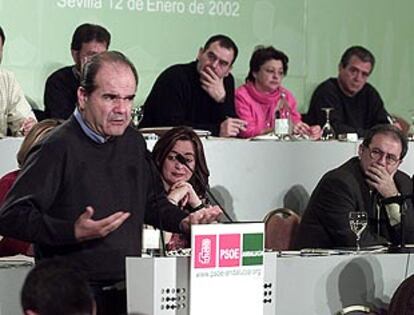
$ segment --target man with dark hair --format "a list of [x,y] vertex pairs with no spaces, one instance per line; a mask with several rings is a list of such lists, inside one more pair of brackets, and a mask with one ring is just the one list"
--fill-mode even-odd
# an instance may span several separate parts
[[96,314],[96,308],[92,292],[82,272],[74,268],[68,264],[62,259],[52,259],[39,262],[28,274],[23,285],[21,293],[21,303],[24,315],[92,315]]
[[[16,79],[13,73],[4,69],[0,68],[0,139],[8,135],[13,136],[19,136],[26,135],[36,122],[37,122],[34,114],[29,104],[26,99],[23,91]],[[0,28],[0,64],[3,56],[3,49],[6,37],[1,25]]]
[[157,79],[144,105],[144,117],[139,127],[177,126],[182,125],[190,126],[196,129],[210,130],[214,136],[229,137],[236,136],[245,126],[245,121],[236,118],[234,103],[234,79],[230,72],[238,53],[238,48],[230,38],[224,35],[215,35],[208,39],[204,47],[199,50],[196,61],[185,64],[174,65],[165,70]]
[[[361,244],[365,246],[391,243],[397,246],[400,242],[401,220],[401,212],[400,205],[396,204],[383,205],[380,200],[400,195],[412,193],[412,183],[408,175],[398,170],[398,168],[407,152],[407,140],[397,127],[390,125],[377,125],[367,132],[366,138],[359,147],[358,157],[351,158],[346,163],[324,175],[313,192],[300,224],[296,242],[297,248],[326,248],[349,247],[355,246],[355,235],[351,230],[348,216],[351,211],[365,211],[368,215],[368,224],[361,237]],[[406,218],[404,228],[405,240],[410,243],[414,241],[414,212],[412,202],[407,200]]]
[[190,224],[208,223],[217,219],[221,212],[218,207],[204,208],[188,215],[167,200],[160,178],[146,148],[142,135],[130,126],[132,106],[138,83],[138,77],[134,65],[120,52],[104,52],[93,57],[84,67],[78,92],[78,106],[71,117],[33,148],[24,169],[9,193],[0,211],[0,234],[35,243],[35,253],[37,260],[61,256],[85,272],[95,295],[99,315],[104,314],[116,315],[125,313],[126,303],[125,287],[122,283],[125,279],[125,256],[140,256],[142,227],[144,222],[174,232],[189,233]]
[[79,79],[82,68],[89,58],[96,54],[107,50],[110,44],[111,37],[109,32],[103,27],[98,25],[86,23],[77,27],[73,35],[71,45],[71,53],[75,64],[60,69],[51,74],[46,81],[44,96],[45,114],[45,118],[54,118],[67,119],[73,113],[77,99],[77,90],[79,86]]
[[5,43],[5,38],[6,40],[5,34],[1,26],[0,27],[0,63],[1,63],[3,55],[3,47]]
[[326,123],[326,116],[321,108],[334,108],[330,115],[330,121],[337,135],[349,133],[357,133],[359,137],[365,136],[366,131],[377,124],[385,124],[389,123],[388,115],[380,95],[374,87],[370,84],[367,81],[373,70],[375,63],[375,59],[372,53],[364,47],[358,46],[352,46],[345,51],[341,58],[338,71],[338,77],[329,79],[323,82],[317,87],[312,96],[308,112],[303,119],[310,125],[318,124],[322,126]]

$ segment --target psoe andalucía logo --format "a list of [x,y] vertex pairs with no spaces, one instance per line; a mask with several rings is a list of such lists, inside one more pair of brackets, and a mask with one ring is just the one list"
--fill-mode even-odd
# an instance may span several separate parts
[[264,242],[263,233],[246,233],[244,234],[236,233],[230,234],[208,235],[195,235],[194,268],[214,268],[218,266],[223,268],[230,267],[250,266],[257,265],[263,265],[263,246]]

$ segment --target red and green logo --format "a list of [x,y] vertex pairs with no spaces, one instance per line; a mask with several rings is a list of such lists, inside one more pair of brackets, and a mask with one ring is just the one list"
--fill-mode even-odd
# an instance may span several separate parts
[[263,250],[264,240],[263,233],[247,233],[243,234],[237,233],[232,234],[204,235],[195,235],[195,250],[194,252],[195,268],[235,267],[246,266],[263,265]]

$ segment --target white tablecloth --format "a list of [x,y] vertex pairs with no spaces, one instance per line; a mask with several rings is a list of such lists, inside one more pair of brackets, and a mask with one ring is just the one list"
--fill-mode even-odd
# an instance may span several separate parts
[[[290,188],[295,185],[301,185],[310,194],[323,174],[329,170],[338,166],[357,153],[359,143],[347,142],[310,142],[306,141],[296,142],[253,141],[236,139],[204,139],[203,143],[205,147],[207,162],[211,174],[210,185],[216,196],[233,218],[237,220],[262,220],[266,213],[274,208],[283,206],[283,199]],[[15,168],[17,164],[15,156],[22,140],[21,138],[7,138],[0,140],[0,176]],[[401,167],[410,175],[414,173],[414,150],[413,143],[410,144],[411,149]],[[152,148],[154,141],[148,141],[148,147]]]

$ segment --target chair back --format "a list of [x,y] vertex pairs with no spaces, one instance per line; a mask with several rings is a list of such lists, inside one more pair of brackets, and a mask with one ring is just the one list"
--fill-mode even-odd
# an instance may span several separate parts
[[265,248],[271,250],[287,250],[292,249],[293,244],[294,240],[300,220],[300,216],[290,209],[286,208],[279,208],[269,212],[264,218],[265,228]]

